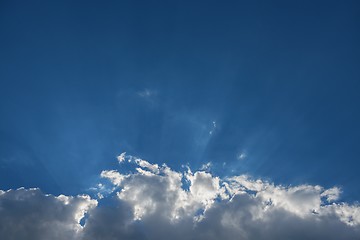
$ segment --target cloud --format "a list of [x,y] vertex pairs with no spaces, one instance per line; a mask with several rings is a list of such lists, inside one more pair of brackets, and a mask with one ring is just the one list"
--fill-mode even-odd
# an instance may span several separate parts
[[[133,170],[125,173],[117,170],[106,170],[101,173],[102,177],[109,180],[113,192],[97,202],[86,196],[55,196],[43,194],[37,189],[23,189],[7,191],[0,191],[0,233],[1,239],[74,239],[78,240],[151,239],[243,239],[249,240],[262,239],[359,239],[360,233],[360,205],[337,202],[342,191],[336,187],[326,189],[317,185],[281,186],[259,179],[253,179],[249,176],[243,175],[221,178],[204,171],[192,172],[189,168],[184,172],[175,171],[164,164],[160,166],[138,158],[123,156],[130,159]],[[84,227],[79,224],[86,211],[87,215]]]
[[0,239],[4,240],[21,239],[35,239],[39,240],[58,239],[82,239],[82,228],[80,221],[90,209],[94,209],[97,204],[97,200],[92,200],[89,196],[83,195],[73,197],[61,195],[57,197],[52,195],[43,194],[39,189],[27,189],[21,188],[16,190],[0,191]]
[[238,160],[242,160],[246,158],[247,156],[248,155],[244,152],[242,152],[238,154],[237,157]]
[[104,170],[106,171],[102,171],[100,175],[101,177],[109,179],[114,185],[120,185],[121,183],[125,178],[125,176],[114,170]]
[[145,160],[144,160],[137,158],[136,160],[135,158],[135,163],[137,164],[141,167],[149,170],[154,173],[158,174],[159,172],[159,166],[156,164],[151,164]]
[[125,161],[126,152],[121,153],[118,157],[117,155],[117,158],[118,162],[121,163]]
[[322,197],[326,197],[327,201],[330,202],[338,200],[338,199],[340,195],[341,191],[338,187],[334,187],[329,189],[328,189],[324,191],[321,195]]
[[209,171],[211,169],[212,165],[212,164],[213,163],[209,162],[205,164],[203,164],[200,168],[200,170],[207,171]]
[[[280,186],[260,179],[254,180],[245,175],[235,176],[224,179],[215,176],[203,171],[192,172],[189,168],[187,172],[177,172],[164,165],[160,167],[158,165],[148,166],[149,162],[145,165],[136,160],[138,172],[128,175],[118,186],[117,201],[130,207],[132,212],[132,224],[130,224],[134,229],[140,221],[143,235],[150,239],[174,238],[189,239],[234,239],[310,239],[354,239],[360,232],[360,206],[333,202],[339,199],[340,189],[336,187],[328,189],[316,185]],[[157,169],[156,172],[147,170],[152,168]],[[184,187],[184,182],[188,184],[188,188]]]
[[148,99],[152,97],[157,95],[157,91],[149,89],[144,89],[144,90],[137,92],[137,95],[142,98]]
[[210,131],[209,132],[210,135],[212,135],[216,129],[217,128],[216,121],[213,121],[212,123],[212,127]]

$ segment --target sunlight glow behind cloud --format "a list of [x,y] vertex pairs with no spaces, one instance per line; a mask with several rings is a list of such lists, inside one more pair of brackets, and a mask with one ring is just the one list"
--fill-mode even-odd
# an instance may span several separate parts
[[[337,187],[326,189],[317,185],[281,186],[259,179],[254,179],[246,175],[233,176],[222,179],[209,173],[207,168],[194,172],[189,168],[183,172],[175,171],[164,164],[160,166],[139,158],[122,153],[119,163],[132,165],[133,171],[105,170],[101,172],[101,177],[109,180],[111,186],[107,196],[102,196],[104,185],[99,184],[92,189],[99,190],[97,200],[86,195],[72,196],[55,196],[43,194],[39,189],[21,189],[5,191],[0,191],[0,239],[72,239],[76,240],[109,239],[233,239],[355,239],[360,234],[360,205],[337,202],[342,191]],[[81,226],[80,221],[86,216],[85,225]],[[188,188],[183,185],[186,181]],[[111,202],[103,205],[104,201]]]

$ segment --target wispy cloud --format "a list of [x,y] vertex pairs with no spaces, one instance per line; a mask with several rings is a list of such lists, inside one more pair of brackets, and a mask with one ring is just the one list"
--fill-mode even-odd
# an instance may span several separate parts
[[157,91],[149,89],[145,88],[147,89],[142,90],[138,92],[137,93],[138,96],[143,98],[150,99],[150,98],[155,96],[157,95]]
[[216,121],[213,121],[212,124],[211,130],[209,132],[210,135],[212,135],[216,129],[217,125],[216,126]]
[[244,152],[240,152],[237,156],[237,159],[240,160],[244,160],[247,156],[248,155]]
[[212,166],[212,164],[213,163],[209,162],[205,164],[204,164],[200,167],[200,171],[201,170],[209,171]]

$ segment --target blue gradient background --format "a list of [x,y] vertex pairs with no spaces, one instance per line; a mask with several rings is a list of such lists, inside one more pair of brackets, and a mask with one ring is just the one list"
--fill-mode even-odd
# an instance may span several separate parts
[[[0,189],[21,187],[39,187],[45,192],[56,194],[74,194],[84,192],[96,183],[101,170],[118,167],[115,157],[123,151],[155,163],[165,163],[178,170],[183,163],[197,169],[211,160],[213,173],[222,176],[246,173],[283,184],[311,183],[329,187],[336,185],[344,188],[343,200],[352,201],[360,198],[359,182],[360,130],[360,3],[355,1],[10,1],[2,0],[0,7]],[[240,153],[246,153],[245,159],[237,159]]]

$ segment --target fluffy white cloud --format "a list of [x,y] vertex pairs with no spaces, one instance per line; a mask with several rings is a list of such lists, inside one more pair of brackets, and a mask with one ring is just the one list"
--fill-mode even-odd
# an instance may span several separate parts
[[1,191],[0,196],[0,239],[5,240],[32,239],[36,240],[61,239],[82,239],[83,229],[80,221],[90,209],[96,208],[97,200],[92,200],[89,196],[83,195],[72,197],[61,195],[57,197],[52,195],[43,194],[39,189],[27,189],[22,188],[15,190]]
[[114,185],[118,185],[118,187],[125,178],[125,176],[114,170],[106,170],[101,172],[100,176],[104,178],[108,178]]
[[[135,170],[130,173],[122,173],[116,170],[102,171],[101,177],[108,179],[113,192],[99,200],[99,204],[96,208],[97,201],[85,196],[56,196],[42,194],[38,189],[23,189],[7,191],[0,191],[0,239],[74,239],[78,240],[157,239],[243,239],[247,240],[260,239],[360,239],[360,206],[336,202],[341,192],[337,187],[326,189],[320,186],[307,185],[291,186],[282,186],[261,180],[254,180],[245,175],[222,179],[204,171],[193,172],[189,169],[184,172],[175,171],[164,165],[160,166],[131,156],[122,156],[129,159]],[[80,224],[80,219],[84,217],[85,212],[89,213],[84,228]]]
[[360,206],[343,203],[334,203],[339,197],[340,189],[336,187],[328,189],[318,186],[308,185],[290,186],[290,187],[278,185],[261,180],[253,180],[245,175],[222,179],[203,171],[192,172],[189,168],[187,172],[177,172],[164,165],[160,167],[143,161],[135,161],[137,172],[126,176],[118,186],[117,201],[130,207],[132,211],[129,221],[133,227],[141,223],[142,234],[150,239],[173,238],[177,239],[178,233],[181,239],[216,239],[220,238],[229,239],[309,239],[353,239],[360,234]]

